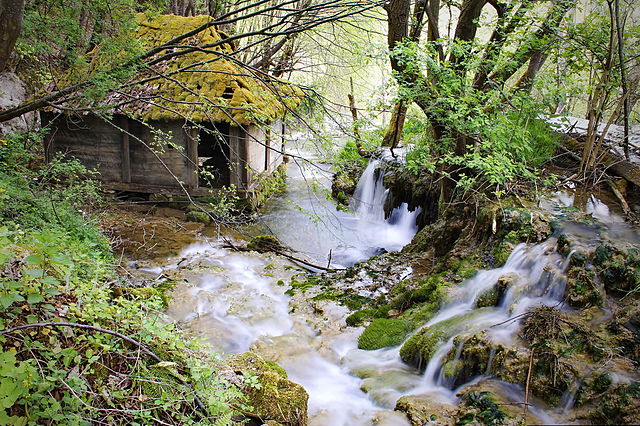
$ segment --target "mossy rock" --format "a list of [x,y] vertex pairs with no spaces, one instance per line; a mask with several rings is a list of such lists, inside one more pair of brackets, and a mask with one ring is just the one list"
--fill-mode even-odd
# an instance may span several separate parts
[[595,424],[604,424],[608,425],[625,424],[640,424],[640,382],[635,381],[628,384],[618,384],[614,388],[609,390],[597,401],[596,408],[589,413],[588,418]]
[[515,358],[515,352],[507,350],[501,345],[496,345],[489,340],[485,332],[481,332],[470,336],[459,335],[454,338],[453,347],[445,359],[443,370],[444,375],[449,385],[453,388],[468,382],[477,376],[494,372],[503,368],[507,357]]
[[195,210],[187,212],[186,217],[188,221],[193,222],[208,224],[212,221],[210,216],[205,212],[197,210]]
[[495,285],[483,291],[477,298],[476,301],[476,307],[486,307],[497,306],[499,299],[499,295],[498,290]]
[[435,353],[438,347],[443,344],[450,337],[443,331],[427,327],[421,330],[417,333],[409,338],[403,345],[400,350],[400,356],[402,361],[421,370],[425,369],[428,362]]
[[512,243],[523,242],[538,242],[547,238],[551,233],[551,226],[542,216],[525,210],[509,206],[500,209],[497,213],[496,221],[498,228],[498,236]]
[[435,400],[432,396],[408,395],[400,398],[396,403],[395,410],[406,414],[412,426],[421,426],[429,424],[455,424],[455,409],[451,408],[448,404]]
[[497,281],[495,285],[487,289],[479,295],[476,301],[476,307],[485,307],[498,306],[509,288],[517,282],[519,278],[517,274],[513,273],[509,273],[501,276]]
[[122,297],[131,300],[148,300],[159,299],[162,301],[163,307],[167,307],[169,302],[169,298],[165,292],[172,287],[174,283],[161,283],[153,287],[115,287],[112,291],[114,297]]
[[396,310],[403,311],[417,304],[426,303],[438,303],[442,300],[444,293],[443,289],[451,285],[439,275],[434,275],[425,278],[425,276],[418,276],[403,281],[394,286],[389,293],[391,300],[390,305]]
[[493,267],[499,267],[504,265],[515,247],[514,244],[507,241],[502,241],[494,248],[492,252],[493,262]]
[[262,235],[252,238],[251,241],[246,246],[248,249],[256,251],[261,253],[276,250],[281,250],[284,248],[281,244],[274,236],[270,235]]
[[617,248],[606,244],[602,244],[595,249],[592,258],[592,262],[596,267],[600,278],[604,285],[607,292],[613,295],[623,296],[631,292],[633,294],[639,294],[640,286],[640,252],[635,248],[627,249]]
[[431,326],[422,328],[405,342],[400,350],[400,357],[404,362],[421,370],[425,368],[427,363],[435,353],[438,348],[453,336],[461,333],[475,325],[474,319],[479,316],[483,315],[487,309],[480,308],[459,316],[454,317],[437,323]]
[[592,306],[602,307],[606,296],[603,286],[597,282],[595,272],[581,267],[571,267],[567,273],[567,283],[565,291],[565,299],[571,307],[580,308],[584,308]]
[[308,422],[307,410],[308,394],[302,386],[291,381],[284,377],[282,369],[278,368],[258,355],[250,352],[233,356],[229,361],[229,364],[237,374],[249,374],[257,377],[259,384],[241,385],[240,390],[248,397],[248,402],[252,407],[252,411],[245,413],[263,422],[274,421],[284,425],[299,426],[306,426]]
[[373,320],[371,324],[365,329],[358,339],[358,349],[372,350],[390,346],[395,346],[401,344],[406,337],[410,330],[405,321],[396,319],[387,319],[379,318]]

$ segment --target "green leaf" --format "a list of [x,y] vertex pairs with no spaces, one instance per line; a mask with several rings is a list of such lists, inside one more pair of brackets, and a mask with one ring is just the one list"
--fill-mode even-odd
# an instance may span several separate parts
[[44,277],[45,272],[41,269],[29,269],[22,272],[24,273],[24,274],[30,277],[36,278],[40,278]]
[[1,294],[0,295],[0,305],[2,305],[5,309],[12,305],[15,302],[24,300],[24,298],[18,294],[16,293],[3,293]]
[[41,265],[43,262],[43,257],[39,255],[29,255],[25,260],[25,262],[29,265]]
[[38,293],[30,293],[27,297],[27,302],[30,304],[36,304],[41,302],[44,300],[44,296]]
[[73,264],[73,263],[70,257],[66,255],[61,254],[57,254],[53,256],[52,255],[51,262],[54,263],[69,266]]

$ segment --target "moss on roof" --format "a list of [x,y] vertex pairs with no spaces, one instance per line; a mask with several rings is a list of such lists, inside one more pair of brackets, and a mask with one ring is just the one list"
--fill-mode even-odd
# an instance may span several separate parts
[[[151,69],[142,70],[120,90],[109,95],[106,100],[109,105],[118,105],[117,110],[146,121],[151,120],[166,121],[186,118],[198,122],[217,122],[224,121],[234,124],[247,124],[257,122],[266,122],[284,115],[288,109],[294,109],[305,95],[300,89],[290,83],[242,67],[235,62],[232,49],[228,42],[214,47],[182,54],[154,64]],[[138,14],[137,35],[145,50],[162,45],[179,35],[189,32],[212,20],[209,16],[182,17],[173,15],[162,15],[149,19],[143,14]],[[213,26],[180,42],[180,46],[160,51],[152,59],[156,59],[168,53],[177,52],[187,47],[199,47],[222,41],[221,36]],[[144,81],[159,76],[149,81]]]

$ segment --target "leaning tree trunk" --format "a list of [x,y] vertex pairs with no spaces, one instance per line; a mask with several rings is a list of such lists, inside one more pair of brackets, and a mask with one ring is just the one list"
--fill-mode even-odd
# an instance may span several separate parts
[[407,109],[406,103],[402,100],[399,100],[395,105],[389,123],[382,141],[382,146],[393,148],[397,147],[401,137],[405,120]]
[[24,11],[24,0],[0,0],[0,73],[4,70],[8,62],[21,29],[22,22]]

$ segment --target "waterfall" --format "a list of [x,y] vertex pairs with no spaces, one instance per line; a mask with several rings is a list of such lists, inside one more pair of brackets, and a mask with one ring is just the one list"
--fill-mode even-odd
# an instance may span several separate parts
[[384,186],[385,162],[382,160],[371,160],[365,169],[356,187],[350,208],[357,214],[357,231],[358,243],[347,246],[340,246],[336,251],[338,262],[344,265],[349,265],[383,252],[397,251],[409,243],[417,231],[416,220],[421,211],[419,207],[410,212],[407,203],[403,203],[392,211],[386,220],[384,206],[390,191]]
[[[544,305],[553,306],[559,303],[564,292],[565,281],[564,274],[568,262],[557,253],[551,244],[545,243],[530,247],[522,243],[516,247],[504,266],[492,270],[480,271],[460,288],[451,301],[443,305],[436,316],[421,328],[440,327],[445,330],[449,338],[436,349],[433,356],[428,361],[421,383],[413,389],[411,393],[421,393],[437,391],[446,392],[446,388],[453,385],[443,378],[441,371],[446,357],[454,346],[454,338],[459,335],[472,335],[483,330],[489,330],[490,338],[496,342],[512,344],[518,328],[517,321],[507,321],[511,318],[528,311],[530,307]],[[510,282],[498,306],[477,308],[478,299],[483,293],[497,287],[499,279],[510,275]],[[456,361],[460,358],[461,346],[456,349]],[[491,370],[487,365],[486,374]]]

